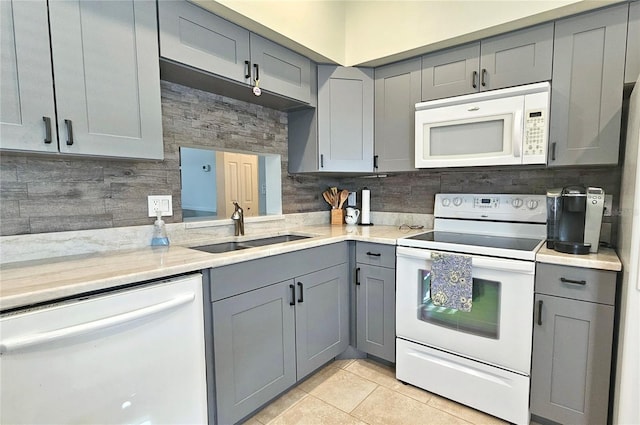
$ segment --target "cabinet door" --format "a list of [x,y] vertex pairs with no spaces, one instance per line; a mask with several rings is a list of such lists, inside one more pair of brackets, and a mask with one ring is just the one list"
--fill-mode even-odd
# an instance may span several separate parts
[[534,328],[531,382],[531,414],[560,423],[583,424],[606,424],[607,420],[614,312],[614,307],[605,305],[537,294],[535,299],[536,305],[536,314]]
[[472,93],[479,91],[479,72],[480,41],[465,45],[426,55],[422,57],[422,100],[424,101]]
[[59,1],[49,2],[53,64],[55,77],[58,124],[60,131],[60,151],[65,153],[158,159],[163,159],[162,123],[161,118],[158,49],[155,2],[129,0],[125,1]]
[[218,423],[223,424],[235,423],[291,386],[296,382],[294,311],[291,288],[293,281],[286,281],[213,303],[213,332]]
[[311,75],[311,61],[307,58],[255,34],[250,33],[250,43],[252,70],[252,76],[254,80],[259,79],[259,86],[272,92],[308,103],[311,101],[310,79]]
[[549,166],[567,165],[618,164],[626,36],[628,4],[556,21],[555,34],[551,104]]
[[297,293],[296,308],[296,339],[297,375],[298,381],[347,349],[349,342],[349,306],[348,283],[348,267],[345,263],[299,277],[295,280]]
[[[55,125],[55,113],[46,2],[42,1],[0,1],[0,131],[2,135],[0,143],[2,149],[58,152],[57,135]],[[48,128],[46,118],[50,123]]]
[[372,69],[318,65],[318,125],[319,171],[350,172],[373,172],[373,114],[374,110],[373,73]]
[[553,43],[554,26],[552,22],[537,26],[482,40],[481,45],[480,74],[480,90],[489,90],[543,81],[550,80],[552,75]]
[[415,140],[415,104],[421,101],[421,58],[416,58],[410,60],[382,67],[375,69],[375,148],[374,171],[381,172],[406,171],[415,170],[414,164]]
[[629,4],[629,16],[626,53],[625,74],[625,83],[635,83],[640,73],[640,2],[636,1]]
[[356,271],[356,292],[357,314],[356,318],[357,328],[357,348],[367,353],[395,363],[395,269],[367,265],[358,263]]
[[158,2],[158,9],[160,36],[160,56],[225,77],[238,82],[250,83],[249,54],[249,31],[217,16],[187,1],[168,1],[164,0]]

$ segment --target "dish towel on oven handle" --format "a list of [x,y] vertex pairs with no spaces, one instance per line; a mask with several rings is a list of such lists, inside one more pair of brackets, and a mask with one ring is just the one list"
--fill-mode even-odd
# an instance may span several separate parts
[[434,305],[459,310],[466,312],[470,312],[472,308],[473,282],[472,277],[472,256],[433,252],[431,255],[432,260],[431,271],[431,299]]

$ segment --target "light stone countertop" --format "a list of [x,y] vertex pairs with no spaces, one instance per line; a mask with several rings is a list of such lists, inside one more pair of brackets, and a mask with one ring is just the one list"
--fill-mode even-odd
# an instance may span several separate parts
[[[6,264],[0,265],[0,311],[41,303],[94,291],[104,290],[134,283],[164,278],[175,275],[256,259],[348,240],[353,240],[395,245],[397,239],[428,230],[401,230],[396,226],[334,226],[326,224],[293,228],[285,231],[246,235],[242,237],[215,238],[207,242],[198,241],[198,245],[236,240],[240,241],[272,236],[285,233],[311,236],[311,238],[218,254],[211,254],[177,245],[159,248],[148,247],[144,248],[60,257]],[[621,270],[621,264],[614,250],[602,248],[598,254],[577,255],[558,253],[543,246],[535,257],[538,262],[616,271]]]
[[[218,254],[211,254],[175,245],[169,247],[147,248],[68,256],[6,264],[0,265],[0,311],[41,303],[84,293],[112,288],[133,283],[157,279],[200,270],[348,240],[356,240],[395,245],[398,238],[425,231],[421,230],[400,230],[395,226],[346,226],[319,225],[288,229],[286,233],[312,236],[312,238]],[[242,237],[217,238],[208,243],[217,243],[232,240],[246,240],[272,236],[274,232],[267,234],[255,234]]]
[[598,253],[593,254],[579,255],[563,253],[550,249],[543,245],[536,255],[536,262],[561,265],[598,269],[613,271],[618,271],[622,270],[622,265],[615,251],[610,248],[599,248]]

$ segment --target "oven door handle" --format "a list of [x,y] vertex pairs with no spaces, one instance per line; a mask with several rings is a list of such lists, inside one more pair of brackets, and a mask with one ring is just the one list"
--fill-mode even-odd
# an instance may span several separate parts
[[[535,271],[535,263],[532,261],[506,259],[471,255],[472,259],[472,266],[475,268],[489,269],[533,275]],[[402,258],[416,259],[421,260],[432,260],[431,254],[437,252],[426,249],[403,247],[398,245],[397,249],[398,267],[401,267]]]

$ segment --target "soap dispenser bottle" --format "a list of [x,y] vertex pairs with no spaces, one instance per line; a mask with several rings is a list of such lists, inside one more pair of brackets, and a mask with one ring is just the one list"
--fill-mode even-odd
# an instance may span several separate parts
[[161,211],[157,211],[157,218],[154,223],[154,227],[153,234],[151,242],[151,246],[169,246],[169,240],[167,236],[165,224],[161,217]]

